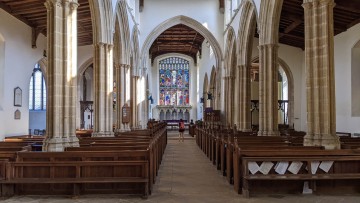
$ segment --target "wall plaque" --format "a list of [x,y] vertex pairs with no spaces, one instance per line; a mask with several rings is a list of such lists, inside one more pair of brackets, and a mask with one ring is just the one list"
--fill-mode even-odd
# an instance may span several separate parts
[[126,104],[124,104],[122,108],[122,123],[129,123],[130,121],[131,111],[130,107]]
[[19,120],[21,119],[21,112],[17,109],[14,114],[14,119]]
[[21,107],[22,105],[22,91],[20,87],[16,87],[14,90],[14,106],[16,106]]

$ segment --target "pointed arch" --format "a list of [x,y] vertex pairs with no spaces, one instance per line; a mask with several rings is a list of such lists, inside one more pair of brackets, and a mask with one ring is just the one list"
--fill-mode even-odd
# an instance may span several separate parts
[[133,74],[136,75],[140,76],[142,74],[139,65],[139,48],[140,50],[139,43],[139,31],[136,25],[133,27],[132,34],[132,50],[133,58],[132,56],[133,62]]
[[131,44],[129,23],[128,16],[127,5],[125,0],[119,0],[115,8],[115,24],[114,45],[115,46],[114,53],[114,57],[117,63],[119,64],[123,64],[130,65]]
[[253,40],[256,29],[256,9],[254,5],[251,0],[249,0],[244,1],[244,2],[240,8],[240,19],[238,33],[238,46],[237,50],[238,60],[238,65],[243,65],[247,66],[250,63],[251,59],[252,50],[253,44]]
[[213,100],[211,100],[210,106],[214,109],[216,109],[216,104],[220,102],[217,101],[221,99],[217,97],[218,93],[218,89],[221,84],[221,79],[220,81],[218,80],[219,76],[218,76],[216,68],[213,66],[211,71],[210,78],[210,85],[209,89],[213,96]]
[[178,24],[183,24],[195,30],[205,37],[205,39],[209,41],[210,44],[214,51],[216,60],[216,65],[217,67],[221,67],[221,66],[223,59],[222,51],[220,46],[216,39],[211,32],[200,23],[197,21],[189,17],[181,15],[168,19],[159,25],[155,28],[153,30],[147,37],[142,47],[141,52],[141,64],[145,69],[148,57],[148,49],[149,51],[151,45],[154,41],[162,32],[171,27]]
[[48,62],[47,58],[44,57],[38,61],[38,63],[42,72],[44,76],[45,82],[47,85],[47,68]]
[[228,76],[233,75],[234,71],[233,69],[234,65],[236,66],[236,64],[233,63],[237,61],[234,61],[234,58],[236,58],[236,44],[235,37],[236,37],[234,29],[230,26],[228,30],[226,42],[226,49],[225,53],[224,60],[225,75]]
[[110,0],[104,0],[100,1],[96,0],[89,0],[89,4],[91,13],[93,32],[93,43],[96,44],[98,43],[113,44],[113,8],[112,1]]
[[[245,5],[252,7],[254,10],[254,15],[256,16],[254,16],[257,23],[258,23],[259,19],[260,5],[262,0],[257,0],[257,2],[256,2],[253,0],[242,0],[241,5],[240,3],[239,10],[240,10],[239,13],[243,12],[241,11],[242,7],[247,6]],[[242,15],[241,13],[240,15]]]
[[262,0],[260,5],[259,22],[259,43],[260,45],[269,44],[277,44],[279,37],[278,39],[279,28],[280,18],[283,1],[283,0],[270,1],[268,0]]

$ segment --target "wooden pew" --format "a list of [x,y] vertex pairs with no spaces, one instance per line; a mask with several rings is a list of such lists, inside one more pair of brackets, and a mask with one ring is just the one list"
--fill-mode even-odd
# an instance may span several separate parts
[[[300,153],[296,156],[280,155],[282,156],[252,157],[243,157],[243,184],[242,192],[244,196],[248,198],[250,195],[250,189],[255,190],[263,186],[276,185],[277,190],[278,188],[286,190],[293,189],[299,193],[302,191],[304,181],[308,181],[313,191],[325,188],[328,193],[333,194],[332,191],[343,192],[349,192],[349,190],[343,191],[339,191],[341,187],[337,187],[337,183],[340,182],[340,185],[345,185],[349,188],[354,187],[356,192],[360,185],[358,179],[360,179],[360,156],[354,155],[356,156],[308,156]],[[253,173],[250,172],[249,166],[255,163],[272,163],[268,165],[269,169],[268,174],[266,169],[264,173],[258,172],[253,167]],[[276,171],[278,163],[282,163],[283,170]],[[323,163],[326,163],[322,170],[320,168]],[[265,182],[272,182],[269,184],[265,184]],[[291,168],[293,172],[289,172],[290,168]],[[285,183],[282,186],[281,183]]]
[[[15,191],[21,194],[35,194],[38,192],[50,194],[66,193],[71,193],[78,196],[81,193],[91,193],[97,190],[120,191],[131,194],[140,194],[146,199],[148,195],[148,184],[149,180],[148,161],[49,161],[45,161],[39,160],[30,162],[8,162],[5,170],[13,172],[7,174],[6,179],[0,181],[4,188],[6,188],[2,195],[5,196],[12,195]],[[121,191],[119,188],[126,186],[126,191]],[[46,189],[50,186],[50,190]],[[133,186],[129,187],[130,183]],[[11,185],[16,186],[11,188]],[[16,189],[12,191],[15,187]]]
[[[17,152],[16,162],[8,162],[6,169],[7,178],[0,183],[6,188],[4,195],[11,195],[16,191],[26,194],[35,194],[38,192],[44,194],[55,194],[60,191],[67,194],[70,192],[69,187],[76,188],[70,191],[77,191],[78,184],[83,185],[81,190],[85,193],[90,192],[90,188],[95,189],[96,183],[104,184],[108,179],[115,178],[117,183],[131,182],[138,183],[143,186],[135,186],[136,190],[132,191],[131,187],[127,188],[134,194],[138,194],[138,187],[145,188],[141,193],[145,198],[149,192],[150,173],[149,168],[149,150],[129,150],[127,151],[113,151],[79,152],[75,151],[63,152]],[[104,187],[111,191],[121,192],[117,185],[109,184]],[[68,183],[71,185],[54,186],[49,188],[49,183],[59,184]],[[23,183],[41,184],[36,186],[24,185]],[[78,176],[74,173],[79,173],[83,176]],[[121,186],[126,190],[126,184]],[[133,176],[135,180],[130,180]],[[148,181],[143,181],[145,177]],[[84,183],[94,183],[90,185]],[[33,180],[39,179],[39,182]],[[15,191],[10,188],[16,188]],[[61,180],[63,177],[65,180]]]
[[295,157],[303,157],[308,158],[317,156],[327,158],[325,157],[341,156],[345,157],[350,156],[360,156],[360,150],[333,150],[313,149],[309,149],[301,148],[281,150],[280,148],[276,149],[268,149],[264,150],[260,149],[250,149],[248,150],[244,149],[238,151],[238,157],[239,163],[235,163],[238,167],[237,174],[238,172],[237,178],[234,177],[234,181],[240,185],[234,184],[235,190],[240,193],[240,188],[244,187],[243,186],[243,182],[244,168],[244,163],[242,162],[244,157],[259,157],[264,159],[268,158]]

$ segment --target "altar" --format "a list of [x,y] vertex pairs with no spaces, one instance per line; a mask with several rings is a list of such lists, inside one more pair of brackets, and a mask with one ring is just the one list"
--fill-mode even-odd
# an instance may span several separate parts
[[178,120],[182,119],[188,122],[190,121],[190,111],[192,108],[192,106],[190,105],[157,105],[156,108],[158,112],[159,120],[163,121],[172,120]]

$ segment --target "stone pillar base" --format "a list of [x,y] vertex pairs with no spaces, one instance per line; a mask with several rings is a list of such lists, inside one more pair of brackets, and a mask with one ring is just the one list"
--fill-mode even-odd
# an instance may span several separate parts
[[279,131],[258,131],[258,135],[256,136],[280,136],[280,135]]
[[93,132],[92,135],[92,137],[114,137],[114,132]]
[[79,147],[80,146],[79,143],[79,139],[75,136],[70,136],[69,141],[69,146],[72,147]]
[[45,151],[52,152],[57,152],[64,151],[63,140],[63,138],[51,138],[50,139],[46,139],[44,140],[43,149],[41,150]]
[[239,131],[244,132],[252,132],[252,129],[239,129]]
[[311,135],[306,135],[304,138],[304,146],[321,146],[325,147],[325,149],[329,150],[336,149],[340,149],[341,147],[339,139],[340,138],[336,135],[326,134],[320,135],[322,134],[317,134],[312,137]]
[[124,130],[127,131],[131,131],[130,125],[128,124],[124,124]]
[[306,134],[304,137],[303,145],[306,146],[314,146],[313,141],[313,136],[309,134]]
[[66,147],[70,147],[70,143],[69,145],[70,139],[66,137],[64,137],[62,138],[63,142],[63,146],[65,150]]

